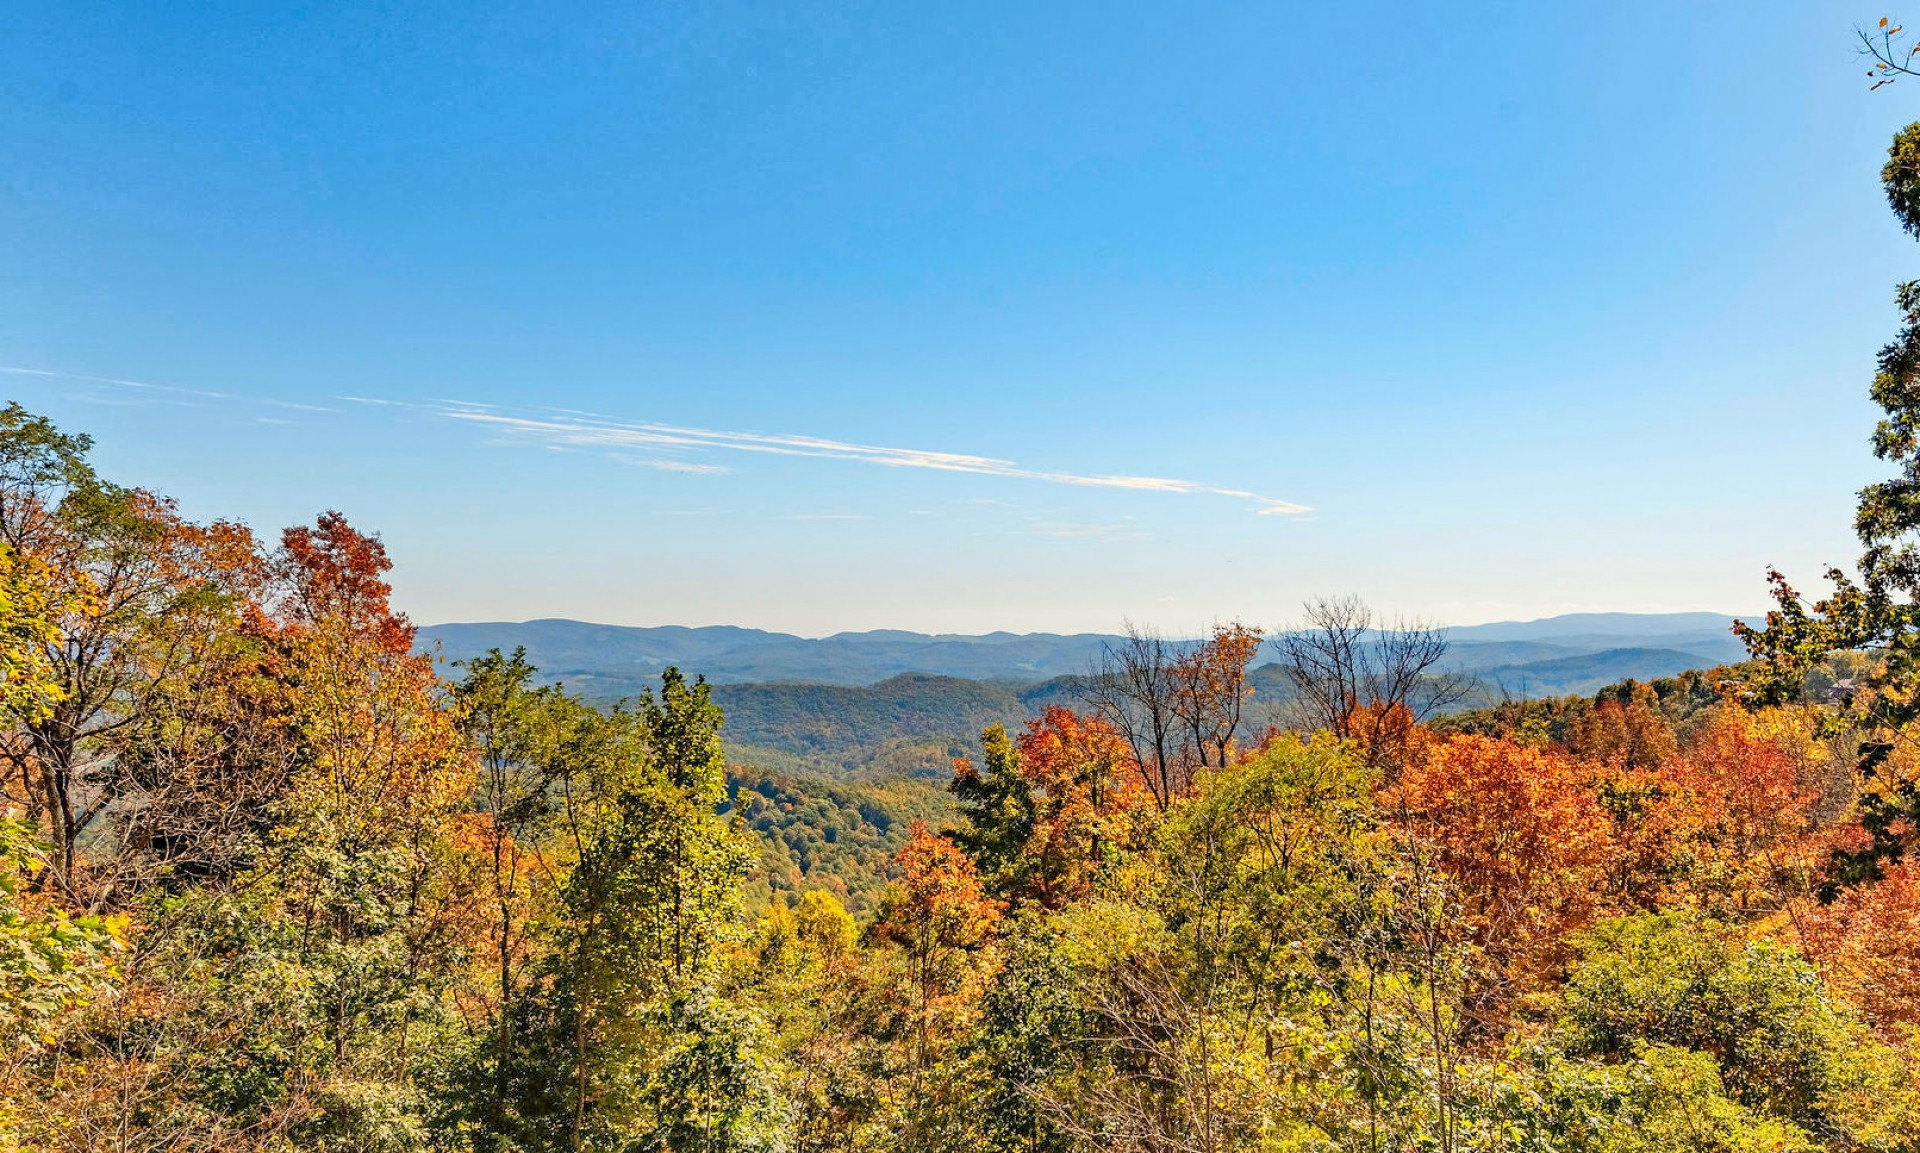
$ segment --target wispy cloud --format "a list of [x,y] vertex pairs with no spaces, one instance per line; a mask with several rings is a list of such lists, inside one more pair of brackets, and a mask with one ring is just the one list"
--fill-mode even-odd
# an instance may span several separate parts
[[148,395],[157,400],[170,400],[176,403],[215,401],[261,406],[301,412],[320,413],[333,411],[323,406],[217,391],[140,381],[13,366],[0,365],[0,374],[43,379],[51,381],[104,386],[118,390]]
[[1121,474],[1082,474],[1031,468],[1003,459],[934,450],[877,446],[799,435],[717,430],[648,422],[631,422],[598,415],[550,410],[510,411],[495,406],[461,402],[442,402],[419,406],[434,415],[550,446],[651,449],[672,451],[715,450],[854,461],[884,467],[909,468],[992,476],[1070,486],[1221,497],[1249,502],[1260,515],[1300,516],[1311,511],[1308,506],[1242,489],[1223,487],[1193,480]]
[[866,514],[836,513],[803,513],[782,515],[776,519],[800,521],[844,521],[867,520],[872,518]]
[[[362,396],[340,396],[339,400],[360,405],[408,410],[474,425],[492,432],[495,442],[535,443],[556,451],[596,449],[629,466],[703,475],[726,473],[727,466],[681,460],[672,454],[723,451],[851,461],[872,465],[989,476],[1067,486],[1217,497],[1247,502],[1257,514],[1302,517],[1312,511],[1309,506],[1256,492],[1185,479],[1117,473],[1076,473],[1029,467],[1005,459],[935,450],[870,445],[803,435],[719,430],[621,419],[568,409],[509,410],[493,405],[459,401],[417,403]],[[331,412],[325,406],[136,380],[0,365],[1,374],[97,387],[99,398],[140,396],[177,404],[220,402],[308,413]],[[1112,529],[1063,525],[1042,527],[1056,535],[1095,535]],[[976,503],[1000,504],[995,498],[982,497]],[[649,449],[644,456],[621,450]]]

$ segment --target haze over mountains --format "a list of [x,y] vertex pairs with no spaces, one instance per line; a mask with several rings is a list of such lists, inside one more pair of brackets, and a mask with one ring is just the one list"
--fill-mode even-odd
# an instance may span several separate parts
[[[592,696],[630,695],[671,664],[721,685],[786,682],[865,687],[906,674],[1030,684],[1083,673],[1115,637],[1107,634],[992,633],[978,636],[881,630],[814,638],[729,626],[632,627],[548,619],[514,623],[448,623],[421,628],[421,645],[451,660],[522,646],[544,675]],[[1729,630],[1734,617],[1710,613],[1641,614],[1588,612],[1523,622],[1501,622],[1448,629],[1451,664],[1513,693],[1536,695],[1585,691],[1624,677],[1654,677],[1739,659],[1743,651]]]
[[[888,629],[815,638],[736,627],[629,627],[552,619],[513,623],[441,624],[421,629],[421,644],[448,662],[522,645],[544,677],[594,701],[635,696],[671,664],[715,682],[715,699],[725,712],[729,760],[763,770],[835,777],[945,779],[953,756],[970,753],[987,724],[1018,725],[1052,704],[1076,704],[1078,680],[1117,636],[1037,634],[933,635]],[[1729,631],[1733,618],[1713,613],[1652,614],[1607,613],[1450,628],[1450,667],[1473,673],[1484,689],[1478,700],[1584,694],[1625,678],[1648,679],[1737,660],[1745,654]],[[1270,647],[1250,671],[1249,718],[1264,725],[1290,692]]]

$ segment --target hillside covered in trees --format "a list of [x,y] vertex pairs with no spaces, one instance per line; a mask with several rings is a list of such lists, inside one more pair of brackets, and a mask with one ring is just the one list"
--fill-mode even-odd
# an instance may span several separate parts
[[[909,776],[944,780],[953,757],[963,755],[987,726],[1016,727],[1041,715],[1049,705],[1077,703],[1084,695],[1086,675],[1103,650],[1097,650],[1076,673],[1036,682],[968,678],[921,672],[895,674],[869,685],[806,681],[716,683],[712,693],[727,717],[725,734],[735,762],[792,774],[873,780]],[[1681,634],[1668,639],[1693,646],[1685,650],[1629,643],[1656,639],[1613,633],[1589,634],[1575,644],[1534,641],[1458,641],[1450,629],[1437,672],[1471,674],[1471,693],[1449,707],[1462,708],[1508,700],[1591,694],[1626,679],[1651,680],[1736,659],[1742,651],[1724,626],[1718,634]],[[1275,637],[1247,671],[1245,713],[1259,727],[1288,724],[1296,695],[1285,663]],[[576,678],[542,675],[594,703],[611,704],[621,697],[606,695],[610,684],[625,683],[637,693],[645,682],[631,671]],[[485,652],[434,648],[437,659],[455,665]],[[511,639],[528,634],[520,626],[502,626],[496,635]],[[1102,641],[1109,648],[1127,639],[1115,635]]]
[[347,4],[8,4],[0,24],[0,1153],[1920,1153],[1920,272],[1918,31],[1864,9],[1847,44],[1823,5],[1415,4]]
[[[1134,631],[1111,642],[1074,686],[970,698],[983,732],[967,757],[903,780],[845,765],[836,779],[726,761],[720,692],[675,670],[623,704],[593,704],[545,681],[523,654],[491,651],[442,675],[388,599],[386,546],[331,512],[266,546],[240,524],[188,522],[165,497],[97,477],[86,441],[13,405],[0,418],[0,652],[6,673],[0,937],[0,1147],[36,1150],[1239,1150],[1913,1150],[1920,1127],[1920,893],[1906,613],[1869,583],[1811,611],[1787,587],[1750,663],[1568,698],[1479,702],[1435,629],[1378,620],[1355,600],[1317,601],[1260,674],[1261,631],[1232,624],[1195,643]],[[813,686],[804,720],[764,686],[730,690],[749,732],[785,726],[838,751],[886,726],[938,743],[946,714],[915,717],[911,679],[864,689]],[[1289,711],[1256,718],[1257,676],[1284,679]]]
[[[1096,639],[1075,676],[1018,681],[893,674],[853,684],[714,684],[671,664],[634,694],[568,684],[518,647],[486,646],[443,664],[391,600],[387,543],[331,511],[266,541],[243,523],[193,521],[168,497],[97,474],[88,437],[10,403],[0,423],[0,1153],[204,1150],[220,1153],[858,1153],[1280,1153],[1293,1151],[1579,1153],[1920,1153],[1920,283],[1897,290],[1905,324],[1878,358],[1876,454],[1898,471],[1859,494],[1860,562],[1811,603],[1775,572],[1768,619],[1735,626],[1747,659],[1569,691],[1488,692],[1439,628],[1378,616],[1354,597],[1312,600],[1299,624],[1273,633],[1233,621],[1187,641],[1136,628]],[[1902,227],[1920,237],[1920,123],[1896,136],[1883,180]],[[1498,669],[1562,660],[1522,636],[1487,636]],[[1892,28],[1866,40],[1884,82],[1913,72]],[[673,643],[756,646],[734,632]],[[865,640],[903,660],[896,635]]]

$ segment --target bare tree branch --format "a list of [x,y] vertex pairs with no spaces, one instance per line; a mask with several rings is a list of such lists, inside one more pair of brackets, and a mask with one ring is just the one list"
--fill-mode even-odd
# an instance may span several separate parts
[[1411,726],[1426,721],[1468,698],[1476,683],[1470,675],[1444,667],[1448,644],[1445,631],[1415,618],[1378,618],[1363,601],[1351,596],[1313,599],[1305,604],[1303,625],[1281,630],[1275,640],[1286,675],[1295,693],[1294,707],[1300,727],[1328,731],[1339,739],[1356,741],[1366,753],[1370,764],[1391,767],[1399,740]]

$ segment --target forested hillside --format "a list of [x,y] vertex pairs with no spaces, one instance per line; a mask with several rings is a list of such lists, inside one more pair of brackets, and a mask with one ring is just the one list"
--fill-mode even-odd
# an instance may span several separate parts
[[[792,683],[716,685],[713,696],[727,714],[726,735],[737,759],[768,769],[869,779],[909,776],[944,778],[953,757],[964,754],[983,730],[994,723],[1013,727],[1039,716],[1050,705],[1077,705],[1083,696],[1085,673],[1030,685],[908,674],[865,687]],[[1510,699],[1542,699],[1593,694],[1622,681],[1656,679],[1717,664],[1696,653],[1655,649],[1613,649],[1574,657],[1541,659],[1522,665],[1496,665],[1471,672],[1471,691],[1448,708],[1468,708]],[[1295,695],[1284,665],[1272,662],[1248,670],[1245,711],[1258,727],[1288,725]],[[1465,671],[1462,662],[1449,661],[1447,667]]]
[[[1488,701],[1439,630],[1380,619],[1352,597],[1310,602],[1304,626],[1273,639],[1236,622],[1192,642],[1134,629],[1107,642],[1083,677],[1034,687],[909,676],[870,686],[713,686],[673,668],[628,702],[608,705],[552,685],[522,653],[487,652],[451,669],[430,659],[389,599],[387,546],[332,512],[265,545],[243,525],[188,521],[167,498],[96,476],[86,440],[13,405],[0,414],[0,654],[8,735],[0,771],[0,1149],[45,1150],[1369,1150],[1914,1150],[1920,1127],[1920,891],[1912,625],[1873,582],[1811,612],[1782,581],[1769,629],[1746,631],[1758,661],[1571,697]],[[727,731],[764,741],[728,765]],[[831,762],[832,777],[795,771],[780,758]]]
[[907,673],[1030,683],[1084,671],[1110,636],[997,633],[979,636],[933,635],[887,630],[812,638],[728,626],[684,627],[625,627],[564,620],[429,625],[419,632],[423,645],[456,660],[495,648],[507,651],[522,647],[548,677],[563,680],[587,696],[626,696],[671,665],[712,669],[709,679],[718,685],[772,680],[863,686]]
[[1075,700],[1075,678],[1065,678],[1033,685],[905,674],[868,687],[803,684],[716,686],[715,698],[727,714],[727,736],[738,758],[771,768],[787,766],[820,772],[867,777],[919,776],[946,779],[953,758],[966,752],[989,725],[1019,725],[1048,705]]
[[898,871],[894,861],[916,823],[940,830],[954,823],[955,810],[943,784],[909,780],[851,783],[747,771],[730,774],[724,814],[735,815],[756,836],[758,859],[746,882],[747,909],[760,914],[775,904],[796,905],[805,893],[818,890],[832,895],[859,919],[869,917]]

